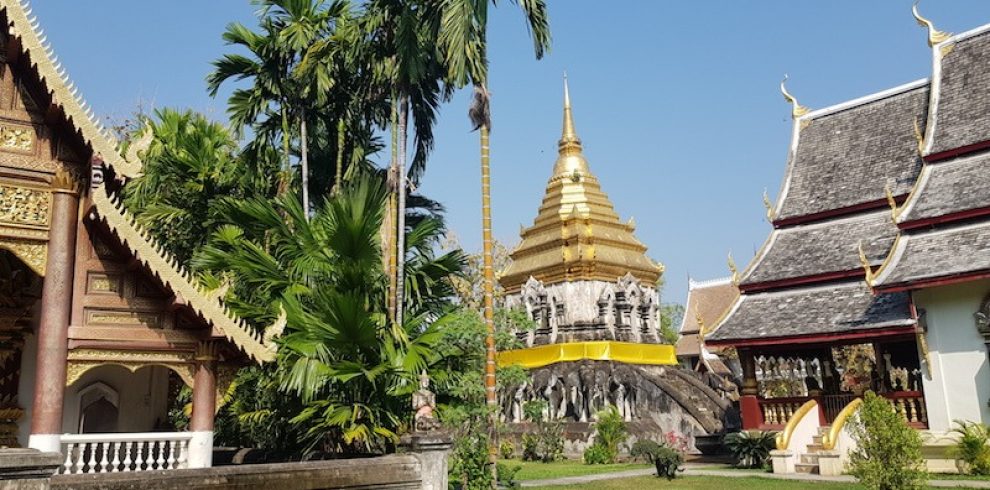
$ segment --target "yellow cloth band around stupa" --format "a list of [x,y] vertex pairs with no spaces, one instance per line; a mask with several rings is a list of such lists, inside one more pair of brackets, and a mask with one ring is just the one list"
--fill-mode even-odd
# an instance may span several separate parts
[[674,346],[662,344],[646,344],[611,341],[587,341],[544,345],[521,349],[499,352],[497,358],[499,367],[518,365],[524,368],[536,368],[559,362],[586,360],[604,360],[643,365],[677,365]]

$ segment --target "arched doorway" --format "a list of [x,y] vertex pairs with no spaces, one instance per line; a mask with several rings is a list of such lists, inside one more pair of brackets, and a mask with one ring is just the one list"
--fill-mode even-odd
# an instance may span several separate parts
[[19,447],[23,441],[20,432],[21,427],[24,423],[24,405],[28,400],[22,400],[27,395],[19,392],[24,364],[33,364],[33,357],[25,355],[25,344],[33,334],[35,304],[41,296],[42,278],[13,252],[7,249],[0,242],[0,446]]
[[80,390],[78,395],[79,403],[79,418],[78,429],[79,433],[107,433],[118,432],[119,406],[119,395],[116,390],[101,382],[95,382]]

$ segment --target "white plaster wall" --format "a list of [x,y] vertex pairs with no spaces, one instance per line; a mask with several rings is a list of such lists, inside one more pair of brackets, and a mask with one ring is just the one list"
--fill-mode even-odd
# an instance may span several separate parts
[[95,382],[100,381],[117,391],[119,395],[118,418],[118,431],[123,432],[152,432],[157,422],[167,422],[168,398],[168,369],[160,366],[150,366],[142,368],[133,373],[120,366],[107,365],[95,368],[87,372],[77,381],[66,389],[63,416],[63,433],[77,433],[79,428],[79,392]]
[[979,309],[980,303],[990,290],[990,280],[924,289],[914,293],[914,300],[917,307],[926,311],[931,376],[925,376],[923,380],[930,431],[950,431],[954,420],[965,420],[990,424],[990,367],[984,341],[977,331],[974,316]]

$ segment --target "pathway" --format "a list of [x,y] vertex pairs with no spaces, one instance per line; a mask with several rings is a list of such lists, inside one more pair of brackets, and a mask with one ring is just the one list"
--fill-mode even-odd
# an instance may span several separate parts
[[[809,474],[782,474],[762,473],[712,468],[713,465],[697,464],[685,464],[685,470],[683,475],[690,476],[745,477],[760,477],[774,479],[794,480],[815,482],[819,481],[840,482],[856,482],[853,477],[846,475],[829,477]],[[597,481],[653,475],[654,469],[637,469],[608,473],[538,480],[521,481],[521,487],[554,486],[560,486],[589,483]],[[940,488],[971,488],[990,489],[990,481],[966,480],[940,480],[934,479],[928,481],[928,486]]]

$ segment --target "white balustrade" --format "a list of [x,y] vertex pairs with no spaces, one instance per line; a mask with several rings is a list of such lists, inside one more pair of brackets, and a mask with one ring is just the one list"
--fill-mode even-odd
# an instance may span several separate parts
[[192,432],[178,432],[176,433],[116,433],[94,434],[65,434],[61,436],[61,451],[65,458],[59,473],[65,474],[88,473],[107,473],[188,468],[190,442],[193,437]]

